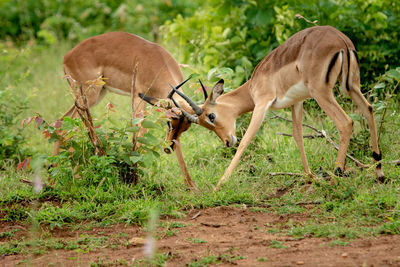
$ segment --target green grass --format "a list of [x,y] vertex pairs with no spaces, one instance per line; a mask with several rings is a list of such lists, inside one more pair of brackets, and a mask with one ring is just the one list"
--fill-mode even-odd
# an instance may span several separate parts
[[271,240],[270,243],[269,247],[272,248],[276,248],[283,249],[288,247],[286,246],[285,246],[283,242],[276,240]]
[[[299,152],[293,138],[277,135],[276,132],[291,133],[291,124],[280,120],[267,118],[242,158],[232,177],[217,194],[212,192],[213,188],[233,157],[236,148],[225,148],[215,134],[197,125],[193,125],[181,138],[185,160],[192,177],[200,189],[200,193],[187,191],[175,156],[162,153],[160,159],[145,171],[138,185],[134,186],[123,183],[110,176],[108,188],[93,186],[82,186],[81,180],[68,176],[53,189],[47,188],[40,193],[35,193],[31,186],[21,183],[20,179],[32,180],[34,174],[24,171],[17,171],[9,165],[0,175],[0,220],[36,224],[52,227],[82,227],[81,222],[97,225],[108,225],[119,223],[144,225],[148,220],[151,210],[158,210],[161,216],[183,217],[188,209],[245,204],[256,212],[274,213],[286,216],[301,213],[308,217],[307,221],[300,223],[293,221],[283,225],[273,225],[265,230],[274,233],[279,232],[298,237],[309,236],[339,238],[352,238],[384,234],[400,234],[400,208],[398,198],[400,191],[400,167],[386,163],[400,158],[400,140],[398,136],[400,119],[398,102],[394,99],[386,116],[380,143],[384,158],[383,165],[388,181],[385,185],[376,182],[373,168],[359,170],[349,159],[346,164],[354,170],[345,178],[334,177],[329,181],[321,179],[308,183],[307,177],[279,176],[269,176],[268,172],[303,172]],[[6,74],[0,81],[0,89],[11,86],[17,95],[29,95],[29,108],[22,116],[31,116],[37,111],[48,121],[52,121],[61,115],[71,105],[72,100],[68,95],[68,85],[62,78],[61,58],[70,45],[62,44],[48,48],[32,47],[23,50],[7,49],[11,58],[4,68]],[[337,152],[324,138],[305,139],[305,147],[311,169],[315,173],[322,171],[333,172]],[[365,148],[365,121],[355,120],[352,143],[348,151],[364,163],[372,163],[371,150]],[[339,136],[334,125],[311,100],[304,114],[304,122],[324,130],[337,141]],[[118,111],[113,116],[120,121],[130,117],[130,98],[108,95],[93,111],[94,117],[103,116],[106,102],[112,102]],[[41,133],[31,125],[25,128],[27,145],[39,154],[51,154],[51,145],[43,138]],[[24,250],[24,245],[17,242],[0,248],[0,255],[18,253]],[[238,121],[238,136],[243,135],[250,117],[249,113]],[[215,258],[210,256],[192,264],[198,266],[215,263]],[[349,99],[339,98],[348,113],[354,113],[354,106],[349,104]],[[168,234],[173,235],[176,229],[185,225],[166,225]],[[269,197],[285,187],[288,191],[280,197]],[[279,111],[282,116],[290,118],[289,110]],[[377,111],[376,119],[378,126],[383,111]],[[194,86],[185,90],[189,96],[193,94]],[[163,138],[164,129],[156,132],[158,138]],[[47,173],[42,171],[41,178],[47,182]],[[303,134],[314,134],[305,128]],[[42,248],[48,246],[41,243],[37,245]]]
[[211,265],[222,264],[222,263],[234,265],[237,260],[247,259],[243,256],[237,256],[229,254],[224,254],[217,256],[213,255],[205,256],[199,259],[197,259],[193,261],[188,264],[189,267],[205,267]]
[[125,245],[121,242],[116,243],[115,239],[111,240],[107,237],[102,236],[100,237],[84,235],[74,240],[66,241],[65,239],[59,238],[54,238],[36,239],[26,240],[22,239],[18,240],[14,240],[11,242],[0,244],[0,255],[9,255],[22,253],[23,254],[27,254],[40,255],[45,253],[50,250],[59,249],[81,251],[86,253],[100,248],[111,247],[120,247]]
[[195,238],[191,238],[193,237],[187,239],[187,240],[195,244],[207,243],[207,241],[201,239]]
[[350,244],[349,242],[346,242],[339,239],[335,240],[334,240],[329,243],[328,246],[346,246]]

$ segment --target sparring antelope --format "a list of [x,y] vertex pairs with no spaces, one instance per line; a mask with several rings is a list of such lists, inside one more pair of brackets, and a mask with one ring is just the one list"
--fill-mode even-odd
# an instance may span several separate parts
[[[121,32],[110,32],[87,39],[77,45],[64,56],[63,67],[70,86],[75,88],[83,85],[88,101],[89,108],[95,105],[109,92],[130,96],[134,65],[138,64],[133,100],[137,115],[144,107],[144,102],[138,95],[156,98],[172,98],[174,91],[170,88],[169,84],[181,86],[183,78],[179,65],[169,52],[159,45],[132,34]],[[190,122],[180,112],[168,125],[166,140],[171,146],[163,151],[170,153],[170,149],[175,150],[186,184],[196,189],[196,187],[189,174],[183,158],[181,147],[179,141],[180,135],[189,128]],[[75,117],[79,116],[74,104],[60,119],[66,116]],[[105,85],[87,85],[87,81],[94,80],[100,77],[105,81]],[[53,155],[58,155],[62,141],[57,141],[54,146]],[[184,106],[188,106],[181,97],[177,96],[176,102]],[[172,103],[168,108],[174,107]]]
[[[371,138],[374,162],[380,162],[381,154],[379,149],[372,107],[360,92],[360,82],[359,61],[354,45],[346,35],[331,26],[316,26],[301,31],[295,34],[265,57],[256,67],[250,79],[240,87],[224,95],[224,81],[220,80],[213,88],[211,93],[203,105],[198,106],[196,111],[188,117],[189,121],[199,124],[215,132],[226,146],[230,147],[236,143],[235,130],[235,122],[237,117],[247,112],[253,112],[249,126],[240,143],[235,155],[215,189],[217,190],[224,181],[228,180],[250,142],[260,127],[267,113],[271,109],[291,108],[293,123],[293,137],[299,149],[305,174],[311,175],[311,171],[305,154],[302,133],[302,116],[303,100],[313,98],[327,115],[333,120],[339,130],[340,142],[336,163],[336,171],[340,174],[344,173],[346,154],[352,130],[353,122],[338,104],[333,93],[333,88],[338,79],[341,86],[341,91],[349,95],[358,107],[368,123]],[[375,172],[379,180],[384,180],[384,175],[380,163],[378,163]]]

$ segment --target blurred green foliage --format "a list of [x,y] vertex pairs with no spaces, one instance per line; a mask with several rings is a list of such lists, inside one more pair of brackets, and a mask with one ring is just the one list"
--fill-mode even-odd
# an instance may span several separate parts
[[0,31],[0,39],[10,38],[13,42],[23,42],[30,39],[38,38],[50,43],[54,42],[57,39],[63,39],[67,38],[76,41],[108,31],[113,31],[117,30],[135,33],[151,40],[156,40],[158,35],[158,26],[162,24],[165,20],[174,18],[178,14],[188,15],[196,9],[198,1],[170,0],[154,0],[150,1],[138,0],[129,1],[127,0],[57,0],[0,0],[0,20],[2,24]]
[[[124,0],[70,0],[0,0],[0,20],[2,24],[0,31],[0,39],[7,39],[19,44],[35,39],[46,44],[53,44],[58,40],[69,39],[76,43],[88,37],[110,31],[120,30],[137,34],[147,39],[171,45],[176,48],[179,42],[179,58],[181,62],[201,66],[201,71],[207,72],[211,69],[213,76],[220,75],[232,81],[236,87],[249,77],[256,64],[273,49],[297,31],[313,25],[302,19],[296,19],[297,13],[320,25],[331,25],[345,33],[355,44],[361,60],[361,73],[363,82],[373,83],[374,77],[384,73],[387,69],[397,67],[400,50],[398,43],[400,30],[400,5],[397,1],[383,0],[354,0],[350,1],[340,0],[324,0],[320,1],[308,0],[288,0],[284,1],[272,0],[208,0],[204,1],[164,0],[145,1],[141,0],[128,1]],[[159,27],[163,38],[159,38]]]
[[9,159],[14,160],[20,160],[26,157],[29,153],[22,147],[25,143],[25,138],[21,127],[15,127],[15,125],[18,125],[20,119],[20,114],[23,110],[27,109],[27,99],[20,98],[15,96],[11,87],[0,90],[0,161]]
[[[386,69],[397,67],[400,54],[400,48],[398,44],[400,29],[400,5],[396,1],[378,0],[360,1],[328,0],[316,1],[306,0],[302,1],[296,0],[281,1],[275,0],[263,1],[259,0],[245,1],[240,0],[230,1],[208,0],[201,9],[196,10],[193,16],[185,17],[179,15],[174,19],[166,22],[162,28],[163,40],[174,42],[178,39],[181,46],[179,60],[183,62],[189,62],[202,67],[204,72],[211,69],[213,75],[231,79],[235,88],[250,76],[253,69],[262,58],[296,32],[314,25],[304,20],[296,18],[297,13],[320,25],[331,25],[345,33],[354,43],[358,51],[361,62],[361,68],[362,82],[372,83],[375,77],[385,72]],[[234,71],[227,71],[226,66]]]

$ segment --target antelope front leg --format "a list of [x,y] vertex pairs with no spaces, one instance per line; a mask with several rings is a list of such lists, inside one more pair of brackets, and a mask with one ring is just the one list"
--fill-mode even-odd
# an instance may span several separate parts
[[293,128],[293,136],[298,147],[300,152],[302,162],[304,170],[304,171],[307,175],[311,176],[311,171],[310,171],[307,159],[305,152],[303,139],[302,128],[302,115],[303,103],[302,101],[295,104],[291,107],[292,114]]
[[268,105],[263,105],[258,107],[256,106],[253,112],[252,118],[248,128],[246,132],[241,141],[236,153],[229,166],[226,170],[224,174],[215,187],[214,192],[218,191],[222,183],[228,180],[236,166],[237,166],[240,159],[250,142],[257,132],[261,125],[268,110],[272,103],[272,101],[267,101]]
[[178,141],[180,140],[173,140],[173,141],[175,144],[175,151],[178,161],[181,171],[184,177],[184,181],[186,185],[188,185],[191,189],[198,190],[197,186],[196,185],[192,180],[187,168],[186,164],[184,160],[180,142]]

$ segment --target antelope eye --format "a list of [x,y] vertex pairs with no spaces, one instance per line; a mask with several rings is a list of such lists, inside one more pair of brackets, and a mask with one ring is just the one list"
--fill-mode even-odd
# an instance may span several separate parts
[[214,113],[211,113],[207,115],[211,123],[214,123],[215,119],[215,117],[216,117]]

